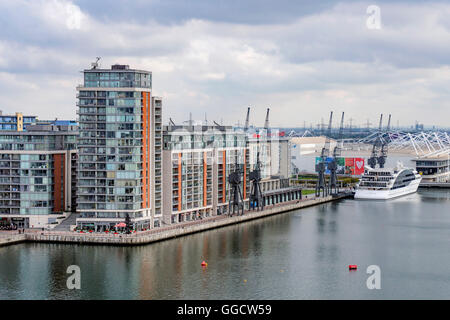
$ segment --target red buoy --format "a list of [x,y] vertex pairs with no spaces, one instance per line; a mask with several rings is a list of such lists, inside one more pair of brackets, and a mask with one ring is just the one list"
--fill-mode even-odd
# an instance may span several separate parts
[[349,270],[356,270],[357,269],[357,265],[349,265]]

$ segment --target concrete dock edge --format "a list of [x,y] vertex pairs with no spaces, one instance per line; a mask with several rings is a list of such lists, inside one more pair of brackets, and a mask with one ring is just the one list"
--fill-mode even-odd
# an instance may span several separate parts
[[63,243],[82,244],[89,244],[126,246],[143,245],[204,231],[223,227],[274,215],[290,212],[290,211],[317,205],[344,198],[347,196],[340,196],[336,197],[329,196],[322,198],[292,202],[281,206],[270,207],[262,211],[254,211],[246,212],[244,215],[228,217],[223,219],[185,226],[181,225],[177,228],[160,232],[156,232],[147,234],[123,235],[117,235],[113,236],[109,235],[71,234],[33,233],[12,236],[7,240],[0,237],[0,245],[5,245],[18,243],[26,241],[31,242]]
[[0,247],[9,245],[21,243],[27,241],[26,236],[25,234],[13,234],[9,235],[5,234],[2,234],[0,237]]

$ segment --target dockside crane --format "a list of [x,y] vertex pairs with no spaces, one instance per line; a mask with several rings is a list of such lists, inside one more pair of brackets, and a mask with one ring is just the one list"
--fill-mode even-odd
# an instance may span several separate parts
[[222,127],[224,126],[218,123],[214,120],[213,121],[214,125],[220,128],[224,128]]
[[234,169],[228,176],[228,181],[230,185],[229,211],[229,215],[232,216],[236,213],[237,208],[237,215],[244,215],[244,201],[241,190],[241,185],[243,173],[243,166],[238,163],[238,156],[236,152],[235,159]]
[[325,138],[325,142],[321,152],[320,160],[316,165],[316,170],[318,173],[318,177],[316,185],[316,196],[320,196],[320,192],[322,191],[322,195],[326,197],[328,189],[327,191],[325,180],[326,163],[326,159],[329,155],[330,143],[330,139],[329,137],[331,133],[333,111],[331,111],[327,134]]
[[342,114],[340,126],[339,130],[338,139],[336,142],[336,145],[333,151],[333,157],[332,161],[328,164],[328,167],[330,171],[329,192],[331,194],[336,194],[339,192],[337,180],[337,168],[338,170],[337,162],[337,158],[341,156],[341,148],[339,140],[341,140],[343,135],[344,117],[344,112],[342,112]]
[[269,128],[269,116],[270,108],[267,108],[266,116],[265,121],[264,127],[267,131]]
[[330,145],[331,141],[330,140],[332,123],[333,113],[333,111],[331,111],[326,136],[324,147],[323,147],[321,155],[322,159],[323,159],[329,156],[330,154]]
[[247,132],[249,127],[249,119],[250,111],[250,107],[248,107],[246,118],[244,127],[244,131]]
[[339,145],[339,140],[342,140],[343,136],[344,124],[344,112],[342,112],[341,121],[338,136],[337,142],[333,152],[333,158],[336,158],[341,156],[341,154],[342,148],[340,143]]
[[380,168],[384,168],[386,161],[388,151],[388,147],[389,139],[390,139],[389,135],[391,120],[391,114],[389,114],[387,129],[386,135],[380,133],[380,141],[381,147],[380,156],[378,157],[378,161]]
[[257,158],[254,170],[249,173],[249,178],[251,182],[251,189],[249,201],[250,201],[250,209],[263,210],[264,206],[263,199],[263,195],[261,189],[260,183],[261,177],[261,173],[259,157],[259,150],[257,153]]
[[368,160],[368,164],[371,168],[375,168],[378,161],[378,151],[381,145],[381,136],[382,124],[383,114],[381,114],[380,117],[379,127],[378,134],[374,140],[373,142],[372,151],[370,158]]
[[[263,195],[261,189],[260,183],[261,179],[261,164],[259,158],[260,153],[259,148],[260,148],[259,143],[259,134],[257,137],[257,154],[256,163],[254,169],[249,174],[249,179],[251,183],[251,189],[249,199],[249,209],[262,210],[264,206],[263,199]],[[246,117],[244,130],[247,132],[249,127],[249,123],[250,107],[248,107],[247,113]],[[267,111],[265,126],[266,130],[268,129],[268,118],[269,108]]]

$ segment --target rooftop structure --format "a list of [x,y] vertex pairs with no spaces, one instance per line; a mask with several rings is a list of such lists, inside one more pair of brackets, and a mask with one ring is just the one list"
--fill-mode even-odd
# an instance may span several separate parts
[[84,87],[111,88],[143,88],[152,89],[152,73],[148,71],[134,69],[130,69],[128,65],[121,65],[117,64],[111,66],[111,69],[99,69],[95,68],[84,70]]
[[[396,130],[387,130],[380,139],[384,142],[388,142],[389,150],[394,152],[407,151],[415,154],[419,157],[436,157],[447,154],[450,150],[450,136],[448,132],[442,131],[425,131],[414,133],[407,132]],[[379,138],[379,134],[376,132],[362,139],[356,140],[347,140],[345,143],[347,148],[351,148],[354,144],[359,148],[364,144],[372,144],[375,140]]]
[[37,120],[36,124],[46,124],[60,126],[78,126],[78,125],[77,121],[73,120],[60,120],[57,119],[53,120]]
[[0,111],[0,132],[1,130],[12,131],[25,131],[27,127],[28,126],[36,123],[36,116],[23,116],[22,112],[17,112],[13,115],[3,115],[2,111]]

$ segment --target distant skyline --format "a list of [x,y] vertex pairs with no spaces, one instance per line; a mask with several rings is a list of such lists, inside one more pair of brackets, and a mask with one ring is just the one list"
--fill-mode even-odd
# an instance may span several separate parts
[[[0,109],[4,114],[19,111],[37,116],[41,119],[76,119],[76,86],[83,82],[81,71],[90,66],[97,56],[102,57],[100,66],[108,68],[114,63],[127,64],[134,68],[153,71],[153,94],[163,97],[163,117],[165,125],[170,117],[179,123],[188,119],[190,111],[195,119],[204,119],[206,113],[209,120],[230,124],[243,123],[248,105],[252,107],[251,124],[263,126],[266,108],[271,107],[270,123],[274,126],[295,127],[319,123],[322,117],[327,124],[330,110],[335,112],[335,127],[343,110],[356,125],[377,121],[380,113],[392,115],[392,125],[411,126],[416,120],[428,127],[433,126],[450,127],[450,3],[436,1],[424,2],[416,1],[280,1],[217,1],[205,0],[191,1],[31,0],[1,0],[0,5]],[[380,7],[381,29],[369,29],[366,23],[369,16],[366,11],[371,4]]]

